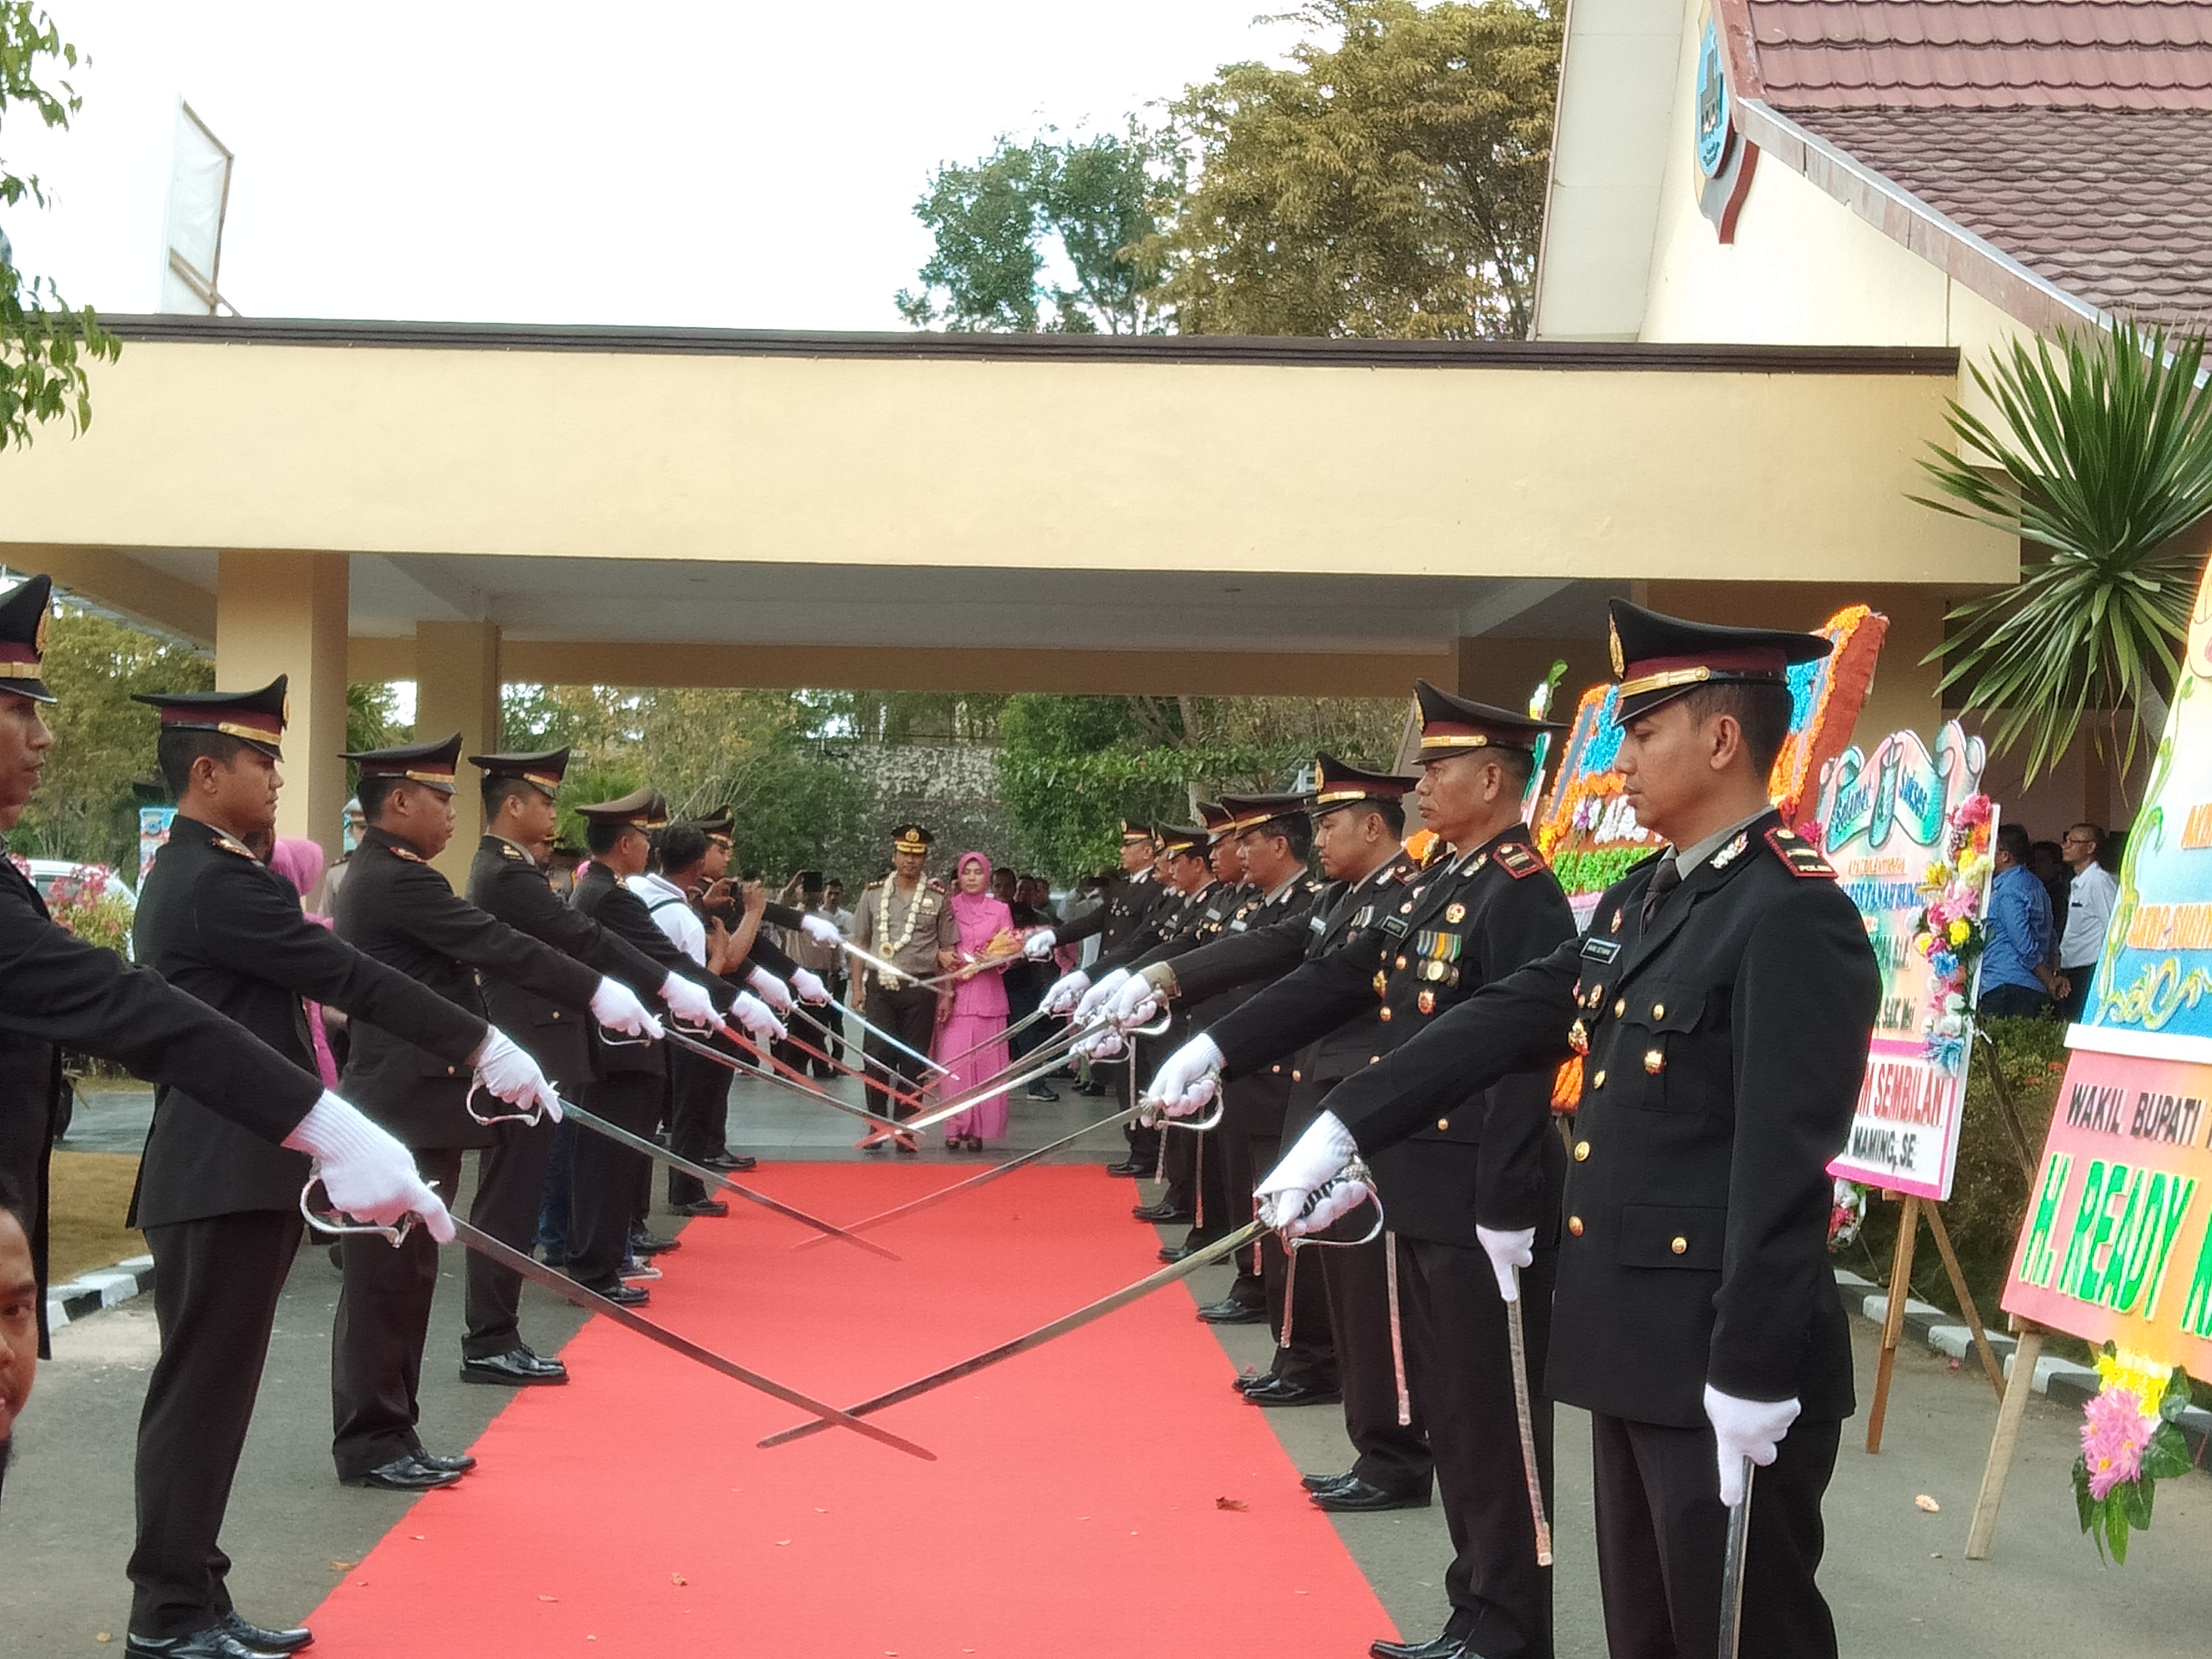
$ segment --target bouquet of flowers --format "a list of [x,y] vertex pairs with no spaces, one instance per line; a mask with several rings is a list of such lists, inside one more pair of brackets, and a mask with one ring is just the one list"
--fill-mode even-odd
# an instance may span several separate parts
[[1927,960],[1931,971],[1922,1023],[1927,1058],[1954,1075],[1963,1064],[1969,1029],[1967,996],[1976,963],[1987,942],[1982,905],[1992,865],[1993,812],[1988,796],[1978,793],[1964,799],[1949,814],[1941,855],[1929,865],[1917,890],[1926,897],[1911,946]]
[[1866,1188],[1854,1182],[1838,1176],[1833,1182],[1833,1194],[1828,1233],[1828,1245],[1832,1252],[1845,1248],[1855,1241],[1864,1222],[1866,1209]]
[[2150,1528],[2155,1481],[2186,1474],[2192,1466],[2188,1446],[2176,1420],[2191,1400],[2185,1371],[2121,1352],[2108,1341],[2095,1361],[2104,1386],[2085,1407],[2081,1437],[2082,1450],[2071,1469],[2081,1528],[2095,1540],[2101,1555],[2124,1565],[2130,1532]]

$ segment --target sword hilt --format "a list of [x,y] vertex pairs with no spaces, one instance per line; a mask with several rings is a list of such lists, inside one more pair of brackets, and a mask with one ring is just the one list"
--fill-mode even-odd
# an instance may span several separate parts
[[322,1184],[319,1171],[312,1174],[302,1189],[299,1203],[303,1219],[314,1231],[333,1237],[358,1236],[380,1236],[396,1248],[402,1244],[420,1219],[414,1212],[406,1213],[395,1224],[363,1223],[334,1209],[325,1209],[311,1205],[310,1195]]
[[1368,1233],[1357,1240],[1333,1239],[1316,1234],[1289,1237],[1283,1240],[1287,1252],[1310,1246],[1327,1248],[1358,1248],[1378,1239],[1387,1229],[1387,1221],[1371,1170],[1363,1159],[1354,1156],[1336,1176],[1331,1177],[1310,1194],[1297,1218],[1303,1219],[1312,1215],[1324,1196],[1349,1181],[1361,1185],[1375,1210],[1375,1219]]

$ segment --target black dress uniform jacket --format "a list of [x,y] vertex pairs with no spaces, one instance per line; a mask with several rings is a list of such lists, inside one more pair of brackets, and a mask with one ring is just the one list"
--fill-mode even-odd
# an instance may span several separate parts
[[46,1352],[46,1170],[61,1098],[61,1046],[109,1059],[161,1086],[179,1087],[210,1102],[230,1121],[272,1143],[292,1133],[322,1094],[321,1082],[204,1004],[174,989],[152,970],[135,967],[54,925],[32,883],[7,856],[4,839],[0,839],[0,1165],[33,1206],[31,1245],[38,1283],[41,1354]]
[[[133,927],[137,958],[173,984],[235,1020],[304,1071],[316,1070],[302,998],[328,1004],[463,1067],[486,1036],[486,1022],[380,962],[371,960],[303,915],[295,890],[236,842],[204,823],[180,815],[155,858],[140,896]],[[153,1227],[251,1210],[295,1211],[308,1174],[309,1158],[246,1133],[184,1089],[159,1091],[130,1224]]]
[[[1330,1032],[1313,1060],[1313,1074],[1324,1083],[1373,1066],[1447,1009],[1574,936],[1572,916],[1559,884],[1518,823],[1480,847],[1432,864],[1363,909],[1367,920],[1345,928],[1340,945],[1313,957],[1210,1032],[1232,1075],[1254,1070],[1319,1030]],[[1381,1151],[1371,1164],[1393,1230],[1442,1243],[1474,1246],[1476,1221],[1500,1231],[1556,1224],[1544,1196],[1557,1188],[1559,1146],[1548,1126],[1553,1067],[1514,1073],[1488,1089],[1471,1088],[1419,1126],[1407,1146]]]
[[1078,921],[1054,926],[1055,945],[1073,945],[1094,936],[1099,937],[1101,955],[1115,951],[1170,892],[1163,889],[1150,869],[1120,877],[1107,884],[1102,902]]
[[[675,971],[700,983],[725,1010],[734,999],[734,989],[687,956],[655,923],[642,900],[605,866],[594,860],[583,866],[572,891],[570,904],[582,915],[658,965],[662,973]],[[611,1042],[600,1030],[592,1046],[592,1062],[600,1076],[625,1073],[665,1073],[665,1042],[640,1042],[617,1036]]]
[[1838,1420],[1854,1409],[1848,1329],[1826,1251],[1832,1192],[1825,1165],[1845,1145],[1879,999],[1879,976],[1860,915],[1816,853],[1768,813],[1686,875],[1644,924],[1640,912],[1657,860],[1639,866],[1601,897],[1589,932],[1436,1018],[1414,1039],[1335,1089],[1325,1102],[1368,1152],[1402,1140],[1477,1088],[1515,1070],[1555,1063],[1586,1046],[1550,1356],[1553,1397],[1619,1418],[1686,1428],[1704,1427],[1703,1387],[1751,1400],[1799,1399],[1807,1421]]
[[[381,829],[369,828],[349,862],[352,869],[337,899],[336,931],[355,947],[432,989],[478,1018],[486,1013],[477,971],[584,1010],[598,988],[599,975],[460,899],[434,866]],[[471,1079],[470,1069],[370,1024],[355,1032],[340,1091],[410,1146],[419,1149],[485,1146],[496,1137],[463,1110]]]
[[[548,870],[499,836],[483,836],[470,872],[466,895],[470,902],[505,924],[628,986],[643,999],[656,998],[669,969],[553,892]],[[493,1023],[530,1049],[550,1079],[578,1090],[592,1075],[591,1022],[588,1012],[497,978],[487,977],[481,988]]]

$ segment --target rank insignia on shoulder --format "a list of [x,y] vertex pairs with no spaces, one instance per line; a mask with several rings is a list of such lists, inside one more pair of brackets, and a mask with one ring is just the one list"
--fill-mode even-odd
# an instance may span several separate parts
[[1498,847],[1494,854],[1496,861],[1516,879],[1524,878],[1547,867],[1543,860],[1530,848],[1522,844],[1508,842]]
[[1742,854],[1748,846],[1748,835],[1741,832],[1717,853],[1710,861],[1710,867],[1717,870],[1725,868]]
[[520,860],[523,856],[521,853],[511,844],[502,842],[501,847],[502,856],[510,860]]
[[390,851],[396,856],[405,860],[421,865],[427,865],[429,861],[407,848],[394,844],[390,847]]
[[1793,875],[1802,878],[1834,878],[1835,872],[1820,853],[1808,841],[1786,828],[1778,827],[1767,831],[1765,838],[1777,855]]

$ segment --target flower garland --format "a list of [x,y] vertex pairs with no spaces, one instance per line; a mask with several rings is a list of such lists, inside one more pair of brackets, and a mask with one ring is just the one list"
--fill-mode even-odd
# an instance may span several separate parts
[[2101,1554],[2124,1565],[2131,1531],[2149,1529],[2155,1481],[2189,1474],[2193,1462],[2177,1420],[2191,1400],[2186,1372],[2126,1352],[2108,1341],[2094,1362],[2104,1386],[2085,1406],[2080,1455],[2070,1470],[2081,1531],[2093,1536]]
[[1962,799],[1947,816],[1948,830],[1942,854],[1929,865],[1917,890],[1927,898],[1916,924],[1911,947],[1927,960],[1931,971],[1922,1022],[1926,1058],[1955,1076],[1963,1066],[1969,1028],[1966,995],[1976,963],[1987,943],[1983,909],[1991,865],[1992,811],[1988,796],[1978,793]]
[[[895,963],[899,952],[905,949],[913,938],[927,884],[919,878],[908,908],[903,932],[885,948],[878,945],[884,961]],[[890,909],[892,890],[896,882],[896,875],[887,875],[878,892],[875,933],[878,942],[884,940],[890,929]],[[904,975],[892,975],[878,969],[878,975],[886,991],[896,989],[907,982]]]

